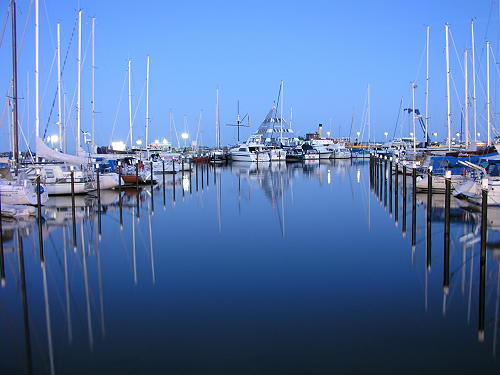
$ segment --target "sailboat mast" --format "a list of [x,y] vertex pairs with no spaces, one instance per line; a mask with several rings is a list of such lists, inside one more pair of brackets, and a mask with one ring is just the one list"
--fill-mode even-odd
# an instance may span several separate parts
[[413,135],[413,150],[415,154],[416,152],[416,123],[415,104],[415,89],[417,86],[415,82],[413,82],[411,83],[412,91],[412,115]]
[[491,142],[490,134],[491,130],[491,122],[490,101],[490,42],[488,41],[486,42],[486,46],[487,58],[486,56],[487,64],[487,81],[486,79],[487,87],[487,139],[487,145],[489,146]]
[[39,101],[39,0],[35,0],[35,141],[38,141],[39,135],[40,118]]
[[368,145],[370,145],[371,139],[371,89],[370,84],[368,84],[367,93],[367,102],[368,108],[367,112],[368,128]]
[[280,146],[282,146],[283,140],[283,110],[284,92],[284,83],[282,79],[281,84],[281,93],[280,110],[281,114],[280,115]]
[[128,63],[128,96],[129,116],[129,125],[130,145],[131,150],[133,146],[133,133],[132,112],[131,91],[131,61],[129,58]]
[[91,121],[92,133],[91,138],[92,152],[94,152],[95,144],[95,17],[93,17],[92,20],[92,77],[92,88],[91,111]]
[[474,22],[472,19],[471,24],[471,31],[472,45],[471,49],[472,55],[472,77],[473,91],[472,95],[473,109],[473,121],[474,139],[474,143],[477,144],[477,118],[476,95],[476,78],[475,55],[475,47],[474,26]]
[[446,74],[447,96],[447,140],[448,150],[451,150],[451,106],[450,83],[450,72],[449,49],[449,25],[445,23],[446,43]]
[[76,143],[76,155],[79,152],[81,144],[80,145],[81,122],[81,30],[81,25],[82,11],[80,10],[78,14],[78,57],[77,64],[78,62],[77,73],[77,109],[76,107],[77,115],[77,122]]
[[59,146],[61,152],[63,146],[62,122],[62,117],[61,94],[61,68],[60,37],[60,22],[57,25],[57,60],[58,78],[57,82],[58,88],[58,114],[59,136]]
[[19,161],[18,136],[18,112],[17,89],[17,45],[16,38],[17,40],[16,29],[16,5],[15,0],[12,0],[11,3],[12,25],[12,59],[13,81],[12,89],[13,89],[13,131],[13,152],[15,165],[16,175]]
[[217,149],[220,148],[220,128],[219,109],[219,88],[217,88],[216,91],[216,147]]
[[465,133],[465,147],[468,148],[470,143],[469,128],[469,114],[468,91],[468,53],[467,49],[465,49],[464,54],[464,111]]
[[428,136],[429,114],[429,56],[430,34],[430,26],[427,26],[426,33],[426,78],[425,101],[425,135],[424,133],[425,144],[427,145]]
[[146,131],[146,148],[148,159],[149,157],[149,80],[150,58],[151,57],[147,56],[147,60],[146,79],[146,125],[145,123]]

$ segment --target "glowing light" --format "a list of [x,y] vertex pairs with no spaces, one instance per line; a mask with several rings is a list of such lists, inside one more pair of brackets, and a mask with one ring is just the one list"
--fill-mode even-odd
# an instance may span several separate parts
[[126,150],[126,146],[124,142],[122,141],[115,141],[111,143],[111,145],[112,149],[116,151],[124,151]]
[[189,134],[187,132],[183,132],[181,135],[181,138],[185,140],[187,140],[189,138]]

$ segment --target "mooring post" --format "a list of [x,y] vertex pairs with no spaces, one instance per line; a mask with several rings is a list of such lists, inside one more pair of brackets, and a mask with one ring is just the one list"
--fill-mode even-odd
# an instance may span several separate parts
[[387,181],[388,177],[387,164],[388,157],[386,156],[384,156],[384,207],[387,207]]
[[[4,287],[5,285],[5,271],[4,254],[3,233],[2,221],[1,216],[1,194],[0,197],[0,278],[1,286]],[[39,194],[37,191],[37,195]]]
[[154,177],[153,168],[153,161],[150,161],[151,177],[150,186],[151,204],[151,214],[154,214],[154,182],[153,175]]
[[173,171],[172,175],[173,193],[173,202],[175,202],[176,192],[176,188],[175,173],[175,161],[173,158],[172,163]]
[[139,187],[138,185],[139,183],[139,169],[138,162],[137,160],[135,165],[136,177],[136,188],[138,191]]
[[406,169],[406,161],[402,161],[403,167],[403,190],[402,188],[403,198],[402,202],[403,204],[403,208],[402,217],[403,215],[402,224],[402,232],[404,237],[406,234],[406,227],[407,211],[406,206],[407,208],[407,190]]
[[398,185],[399,183],[398,178],[399,164],[399,160],[397,157],[395,160],[395,165],[394,184],[394,197],[395,219],[396,225],[398,222],[398,212],[399,208],[398,193],[399,186]]
[[196,190],[198,193],[198,163],[195,163],[196,175]]
[[76,218],[75,197],[74,176],[74,170],[73,166],[70,167],[71,187],[71,191],[72,213],[72,223],[73,239],[73,243],[74,251],[78,250],[77,249],[77,243],[76,222]]
[[[38,229],[39,249],[40,261],[43,262],[44,260],[43,236],[42,227],[42,223],[41,202],[41,182],[40,180],[41,178],[39,174],[36,179],[37,197],[37,205],[38,225]],[[3,249],[3,244],[2,246],[2,251]]]
[[482,200],[481,223],[481,238],[480,261],[480,280],[479,303],[478,337],[479,341],[483,343],[485,335],[484,331],[485,323],[485,301],[486,279],[486,265],[487,259],[486,254],[487,232],[487,220],[488,198],[488,194],[489,182],[487,178],[482,178]]
[[96,168],[96,180],[97,188],[98,208],[98,231],[99,241],[101,238],[102,233],[101,228],[101,200],[100,181],[100,176],[99,165],[97,162],[95,166]]
[[449,275],[449,269],[450,247],[450,214],[451,192],[451,171],[447,170],[445,173],[445,209],[444,232],[444,259],[443,282],[443,291],[446,296],[449,292],[449,286],[450,282]]
[[389,202],[389,212],[392,216],[392,177],[393,163],[393,159],[391,156],[389,159],[389,173],[388,177],[389,181],[389,196],[388,194]]
[[[122,170],[121,163],[122,162],[118,161],[118,175],[119,183],[118,188],[120,194],[121,192],[122,186]],[[121,193],[120,195],[121,198]]]
[[433,181],[432,166],[429,165],[427,173],[428,182],[427,191],[427,209],[426,232],[426,265],[428,270],[432,269],[431,268],[432,244],[432,197]]
[[413,163],[412,170],[412,248],[414,249],[416,245],[416,163]]

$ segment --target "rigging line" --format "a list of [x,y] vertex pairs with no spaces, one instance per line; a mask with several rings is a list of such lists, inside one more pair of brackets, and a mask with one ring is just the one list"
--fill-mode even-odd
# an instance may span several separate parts
[[[56,61],[57,55],[57,50],[55,50],[52,62],[46,82],[42,97],[41,98],[40,107],[43,107],[44,102],[46,95],[46,94],[50,80],[51,75]],[[46,125],[43,138],[45,138],[45,137],[50,119],[50,116],[52,112],[53,108],[53,106],[52,106],[50,111],[49,118]]]
[[458,52],[456,46],[451,29],[450,28],[449,32],[454,49],[457,59],[463,77],[464,73],[463,66],[462,67],[461,59],[458,54]]
[[[61,76],[60,78],[62,82],[63,73],[64,73],[67,60],[69,53],[70,47],[71,47],[75,32],[78,21],[78,16],[76,16],[69,42],[61,69]],[[51,118],[57,97],[58,93],[58,89],[56,86],[56,90],[53,99],[52,104],[47,121],[45,126],[44,135],[43,139],[44,138],[48,129],[48,126],[51,120]],[[56,48],[56,52],[57,54],[57,50]]]
[[464,115],[463,108],[459,93],[458,92],[453,75],[450,72],[451,79],[457,100],[461,109],[460,111],[462,115]]
[[0,48],[1,48],[3,41],[3,39],[5,34],[6,26],[8,21],[10,10],[10,6],[8,6],[7,9],[5,16],[4,23],[2,29],[2,31],[0,37]]
[[137,113],[143,96],[145,90],[146,84],[146,82],[144,82],[144,84],[142,88],[141,93],[139,97],[139,99],[137,103],[133,118],[132,119],[132,124],[134,124]]
[[43,0],[44,5],[46,20],[49,26],[48,28],[49,32],[50,39],[52,44],[53,49],[54,48],[56,44],[54,41],[54,39],[52,31],[52,27],[48,13],[47,5],[45,4],[48,2],[44,1]]
[[122,97],[123,99],[123,93],[126,85],[127,79],[127,71],[125,71],[125,75],[117,106],[115,114],[115,118],[113,123],[111,135],[109,143],[111,145],[115,130],[119,115],[119,111],[121,107]]
[[427,44],[425,42],[424,47],[424,48],[421,54],[419,63],[417,71],[414,82],[416,82],[418,81],[418,77],[420,73],[421,68],[423,64],[423,60],[426,53]]
[[404,97],[401,97],[400,103],[397,116],[395,127],[393,132],[393,136],[392,138],[394,139],[396,134],[400,119],[401,112],[403,104]]

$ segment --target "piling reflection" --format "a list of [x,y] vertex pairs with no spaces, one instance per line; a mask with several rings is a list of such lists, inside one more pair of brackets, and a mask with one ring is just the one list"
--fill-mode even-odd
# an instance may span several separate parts
[[[411,212],[412,228],[412,237],[409,244],[411,264],[417,266],[419,254],[423,252],[424,280],[423,287],[425,311],[432,311],[429,307],[432,282],[431,267],[434,261],[442,263],[441,289],[442,297],[441,315],[446,316],[452,302],[457,304],[457,293],[465,300],[467,308],[464,312],[464,322],[466,326],[470,325],[472,313],[474,309],[474,295],[477,295],[477,335],[479,343],[487,341],[489,331],[493,356],[497,355],[498,316],[500,303],[500,259],[497,254],[500,235],[500,208],[473,205],[451,196],[451,182],[446,178],[446,188],[444,194],[432,193],[432,178],[427,179],[429,184],[426,193],[416,193],[413,187],[415,179],[414,169],[408,175],[404,164],[400,175],[396,172],[398,168],[396,163],[393,173],[397,175],[395,179],[394,203],[396,220],[398,215],[397,208],[402,203],[403,238],[405,233],[407,194],[411,195],[412,208]],[[381,194],[380,186],[385,185],[385,175],[381,168],[386,166],[384,159],[374,158],[370,163],[371,189],[375,198],[385,205],[385,195]],[[492,271],[488,271],[487,263],[493,262]],[[488,293],[488,285],[495,290]],[[479,262],[479,273],[475,271]],[[455,294],[455,301],[450,300]],[[398,202],[401,194],[402,200]]]

